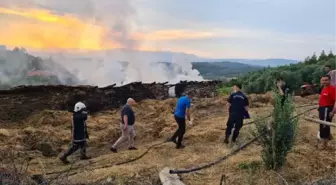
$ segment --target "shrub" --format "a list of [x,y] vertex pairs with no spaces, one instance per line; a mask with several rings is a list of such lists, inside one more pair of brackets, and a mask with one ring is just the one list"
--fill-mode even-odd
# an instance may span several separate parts
[[266,168],[271,169],[277,169],[283,166],[286,160],[287,153],[291,150],[296,136],[298,120],[297,118],[293,119],[294,107],[292,99],[290,96],[286,99],[282,107],[281,102],[282,96],[277,93],[274,93],[274,99],[275,101],[273,113],[273,119],[270,125],[264,120],[263,120],[256,124],[257,128],[257,134],[261,134],[267,132],[261,138],[262,148],[263,146],[262,154],[262,158]]
[[232,87],[224,86],[220,86],[217,88],[218,94],[223,95],[229,95],[231,93],[232,89]]

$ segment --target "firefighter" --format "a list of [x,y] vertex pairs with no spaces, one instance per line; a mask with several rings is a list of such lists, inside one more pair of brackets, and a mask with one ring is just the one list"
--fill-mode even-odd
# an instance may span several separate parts
[[63,154],[60,158],[60,159],[64,164],[68,164],[69,162],[66,158],[75,152],[79,149],[80,149],[80,153],[81,155],[80,159],[82,160],[86,160],[92,158],[86,155],[87,139],[89,139],[86,122],[87,120],[87,112],[85,104],[81,102],[77,102],[74,107],[73,117],[72,126],[72,144],[65,154]]
[[241,84],[236,83],[233,87],[234,91],[230,96],[227,103],[228,107],[229,117],[227,123],[227,128],[226,130],[224,143],[229,143],[229,138],[231,134],[233,128],[235,129],[234,130],[232,138],[232,142],[235,142],[239,134],[239,132],[243,125],[243,120],[245,119],[249,119],[250,117],[248,111],[249,102],[247,97],[241,90]]

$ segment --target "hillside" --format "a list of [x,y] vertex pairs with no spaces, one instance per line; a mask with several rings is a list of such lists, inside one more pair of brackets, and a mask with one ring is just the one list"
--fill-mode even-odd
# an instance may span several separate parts
[[295,60],[285,59],[279,59],[276,58],[272,59],[222,59],[208,60],[211,61],[217,61],[215,62],[222,61],[227,61],[237,63],[241,63],[249,65],[267,67],[275,67],[284,65],[288,65],[297,63],[299,62]]
[[78,84],[79,82],[75,75],[71,74],[67,69],[55,62],[50,59],[43,60],[42,58],[34,56],[26,52],[25,48],[15,48],[13,51],[4,49],[0,50],[0,89],[5,89],[16,86],[23,85],[64,84],[72,85],[73,84]]
[[[143,58],[150,60],[156,59],[151,63],[138,66],[137,61],[129,68],[129,62],[121,60],[115,60],[119,62],[110,61],[113,57],[118,58],[118,52],[115,57],[113,53],[109,53],[108,60],[102,61],[99,57],[94,60],[87,54],[79,57],[70,55],[66,57],[62,55],[54,55],[50,57],[46,55],[41,55],[46,58],[37,57],[30,54],[23,48],[15,48],[13,51],[4,49],[0,50],[0,89],[7,89],[15,86],[24,85],[54,85],[58,84],[71,85],[100,85],[103,80],[105,84],[119,83],[128,78],[127,74],[132,78],[136,77],[134,70],[139,72],[140,76],[148,75],[152,79],[168,81],[177,77],[182,79],[187,77],[190,80],[196,80],[200,79],[199,74],[206,79],[225,79],[238,76],[255,70],[262,69],[262,67],[248,65],[239,63],[229,62],[206,62],[180,63],[173,63],[170,58],[169,62],[160,62],[161,55],[172,57],[173,53],[157,53],[158,56],[153,58],[154,53],[148,53],[148,57]],[[92,70],[98,71],[99,75],[91,75]],[[187,57],[190,55],[178,54],[182,57]],[[43,76],[44,73],[50,73],[53,75]],[[144,55],[138,52],[135,54]],[[31,72],[35,75],[30,76]],[[190,57],[196,57],[191,54]],[[159,75],[164,77],[158,78]],[[92,57],[96,56],[92,54]],[[193,77],[198,77],[197,79]]]
[[[323,69],[324,65],[331,65],[334,70],[336,57],[331,51],[327,56],[323,50],[318,58],[315,54],[312,56],[307,58],[303,61],[296,64],[292,64],[283,66],[265,68],[258,71],[252,72],[237,79],[237,80],[243,84],[244,90],[248,93],[263,93],[272,90],[275,86],[275,81],[277,77],[283,77],[287,85],[293,89],[297,89],[306,82],[311,83],[319,84],[320,78],[324,73]],[[229,87],[231,84],[228,84]]]
[[234,62],[223,61],[221,62],[193,62],[192,64],[194,69],[197,69],[204,78],[207,79],[215,80],[220,79],[225,79],[229,78],[236,77],[246,74],[249,72],[256,71],[262,69],[263,69],[263,67],[250,65]]

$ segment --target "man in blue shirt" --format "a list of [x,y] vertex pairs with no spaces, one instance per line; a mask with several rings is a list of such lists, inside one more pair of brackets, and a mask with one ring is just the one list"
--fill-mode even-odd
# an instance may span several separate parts
[[230,136],[233,128],[234,128],[234,130],[232,138],[232,142],[235,142],[239,134],[239,132],[243,125],[243,122],[244,118],[249,118],[248,110],[249,102],[247,96],[242,92],[241,91],[241,84],[235,84],[233,88],[234,91],[230,96],[228,100],[228,107],[229,117],[227,123],[226,136],[224,142],[227,143]]
[[[186,95],[181,97],[180,97],[177,102],[176,108],[174,113],[174,117],[178,125],[178,129],[177,130],[172,137],[168,139],[168,141],[176,143],[176,148],[179,149],[183,148],[186,146],[182,145],[183,137],[185,133],[185,128],[186,122],[185,117],[187,116],[188,121],[192,121],[190,119],[190,105],[191,107],[190,95]],[[177,142],[176,140],[177,138]]]

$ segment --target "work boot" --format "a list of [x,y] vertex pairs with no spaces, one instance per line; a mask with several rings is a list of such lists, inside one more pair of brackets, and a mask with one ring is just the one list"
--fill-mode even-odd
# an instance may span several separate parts
[[178,145],[177,144],[176,149],[182,149],[186,147],[183,145]]
[[117,149],[112,147],[111,146],[110,150],[115,153],[117,153]]
[[224,142],[226,144],[230,143],[229,142],[228,137],[225,137]]
[[67,157],[63,156],[59,158],[64,164],[69,164],[70,163],[67,159]]
[[169,138],[168,137],[167,142],[172,142],[176,144],[177,144],[177,141],[171,138]]
[[84,155],[79,158],[82,160],[88,160],[92,158],[89,156]]
[[129,147],[128,150],[137,150],[137,148],[135,147]]

